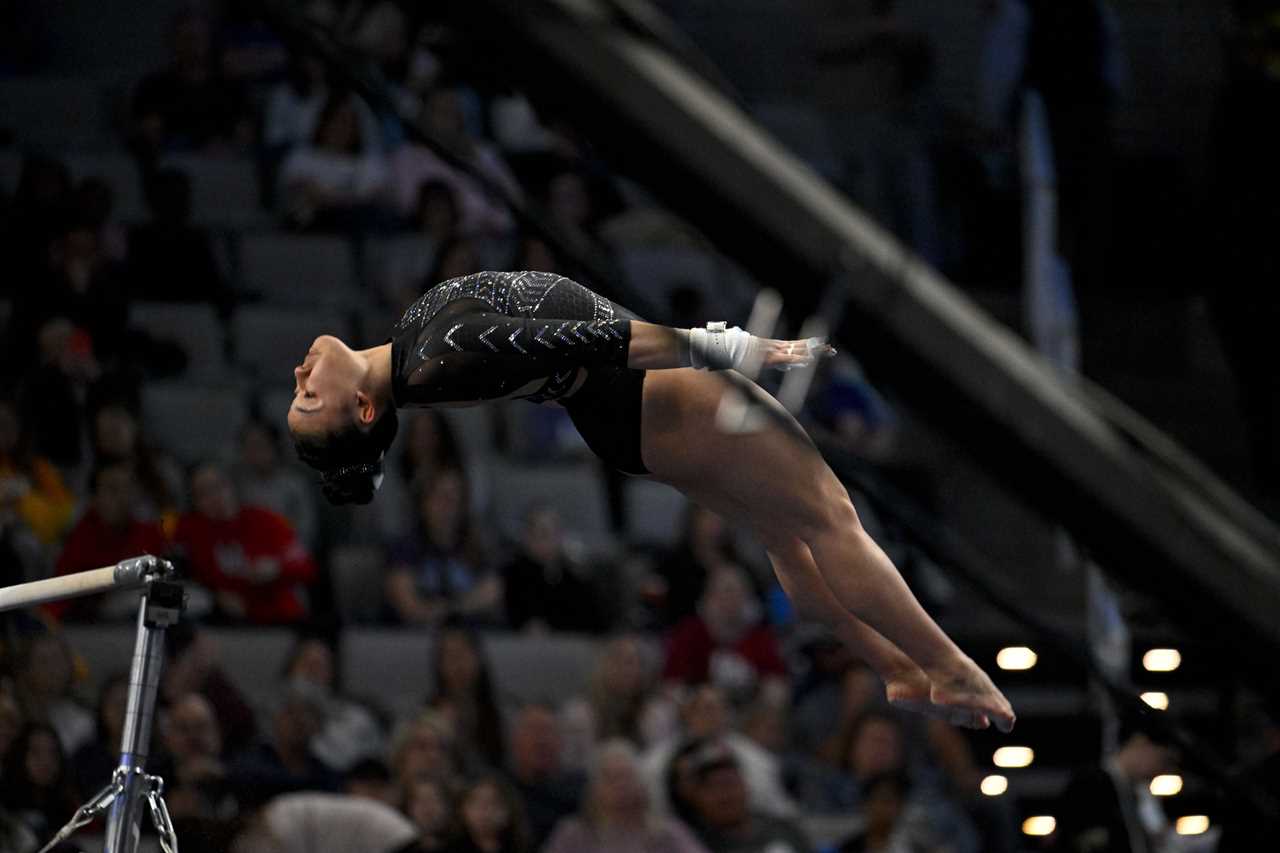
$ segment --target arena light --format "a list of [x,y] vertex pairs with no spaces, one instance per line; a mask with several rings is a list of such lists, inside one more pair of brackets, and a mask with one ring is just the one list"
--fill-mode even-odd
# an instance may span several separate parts
[[1045,815],[1028,817],[1022,824],[1022,830],[1025,835],[1032,836],[1046,836],[1052,834],[1056,827],[1056,821],[1054,817]]
[[993,755],[993,762],[997,767],[1006,768],[1021,768],[1029,766],[1034,761],[1034,752],[1030,747],[1016,746],[999,747]]
[[1140,694],[1142,701],[1152,708],[1159,710],[1167,710],[1169,705],[1169,697],[1165,692],[1157,691],[1151,691]]
[[1166,775],[1159,775],[1153,778],[1149,786],[1150,793],[1154,796],[1161,797],[1173,796],[1179,793],[1183,787],[1183,781],[1181,775],[1171,774]]
[[1177,649],[1167,648],[1155,648],[1147,651],[1143,657],[1143,665],[1146,670],[1152,672],[1171,672],[1177,670],[1181,663],[1181,654]]
[[1178,818],[1175,824],[1175,830],[1180,835],[1199,835],[1204,833],[1208,830],[1210,823],[1208,817],[1204,815],[1192,815]]
[[993,797],[1002,795],[1008,790],[1008,781],[1006,777],[1002,775],[994,774],[985,777],[981,782],[980,789],[984,795]]
[[1025,671],[1034,667],[1038,658],[1034,651],[1027,647],[1020,646],[1002,648],[997,655],[996,661],[999,668],[1008,671]]

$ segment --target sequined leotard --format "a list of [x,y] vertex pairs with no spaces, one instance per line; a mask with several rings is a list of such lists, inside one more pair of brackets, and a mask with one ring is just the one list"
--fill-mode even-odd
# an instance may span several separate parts
[[[566,277],[542,272],[481,272],[443,282],[431,288],[407,310],[392,332],[392,393],[397,407],[490,400],[504,397],[538,379],[546,380],[533,392],[521,396],[533,402],[556,400],[563,404],[590,447],[606,461],[626,473],[647,474],[639,454],[640,400],[644,372],[626,368],[632,313]],[[588,380],[567,399],[580,368],[588,368]]]

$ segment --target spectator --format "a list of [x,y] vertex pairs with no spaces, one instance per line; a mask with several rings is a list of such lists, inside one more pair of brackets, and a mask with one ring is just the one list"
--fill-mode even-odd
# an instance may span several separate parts
[[696,503],[688,503],[680,539],[673,549],[661,558],[657,570],[658,594],[663,603],[660,623],[665,626],[672,626],[695,613],[698,601],[702,596],[708,575],[722,564],[740,564],[741,560],[733,541],[733,533],[720,516]]
[[439,780],[426,778],[410,781],[404,793],[404,812],[414,824],[419,833],[419,846],[426,851],[445,851],[454,841],[458,833],[455,816],[451,811],[449,793],[446,786]]
[[596,634],[606,628],[604,610],[589,575],[590,571],[565,536],[558,511],[551,506],[535,504],[526,513],[519,548],[514,558],[501,569],[507,626],[516,630],[546,630]]
[[288,520],[302,542],[309,548],[314,548],[318,539],[317,513],[312,484],[293,467],[285,464],[282,457],[280,432],[275,423],[258,417],[249,420],[241,430],[239,460],[235,470],[235,479],[239,494],[245,503],[274,511]]
[[563,269],[556,255],[544,240],[526,233],[520,239],[514,261],[511,266],[512,269],[538,271],[562,274]]
[[[417,145],[403,145],[392,154],[391,165],[396,208],[404,216],[410,216],[416,204],[418,188],[426,181],[440,181],[452,189],[459,211],[458,232],[464,235],[502,235],[512,230],[512,221],[506,204],[468,174],[453,167],[427,148]],[[427,95],[423,116],[431,134],[469,164],[471,168],[514,198],[522,197],[519,185],[497,150],[468,131],[464,114],[462,93],[457,89],[441,87]]]
[[144,183],[146,201],[151,214],[149,221],[135,227],[130,236],[128,263],[131,292],[136,299],[164,302],[206,302],[225,312],[230,310],[233,298],[206,231],[192,225],[191,178],[178,168],[166,167],[147,174]]
[[311,752],[310,743],[319,732],[323,719],[323,709],[311,691],[292,686],[277,698],[270,716],[270,736],[233,761],[228,772],[228,777],[242,808],[259,806],[278,795],[295,791],[339,791],[342,780]]
[[64,318],[87,338],[88,349],[99,364],[108,364],[122,354],[126,336],[128,303],[126,290],[117,265],[105,255],[96,227],[87,214],[73,207],[64,212],[48,246],[44,266],[33,276],[16,301],[10,328],[15,331],[14,344],[24,366],[29,364],[31,356],[41,350],[38,333],[50,319]]
[[132,109],[134,139],[140,154],[149,157],[176,150],[207,150],[216,146],[245,148],[251,141],[252,130],[244,94],[238,86],[224,79],[217,68],[211,49],[210,22],[202,12],[188,8],[175,17],[170,32],[171,61],[168,68],[149,74],[141,80],[134,94]]
[[[136,480],[133,467],[128,462],[105,462],[96,465],[90,477],[92,491],[88,508],[70,532],[56,561],[55,574],[66,575],[98,568],[144,554],[166,555],[169,551],[169,544],[160,525],[154,521],[139,519]],[[45,608],[62,619],[80,621],[107,614],[122,615],[136,608],[136,592],[126,596],[77,598],[49,604]]]
[[218,660],[217,648],[212,638],[187,618],[168,629],[165,647],[166,658],[161,685],[161,702],[171,704],[192,692],[202,695],[214,709],[226,754],[232,755],[247,749],[257,734],[254,713],[239,690],[224,672]]
[[79,806],[79,795],[74,786],[58,734],[51,726],[37,722],[27,724],[4,757],[2,773],[0,777],[0,802],[38,838],[50,838],[69,820]]
[[113,264],[123,262],[128,254],[128,236],[124,226],[113,218],[115,195],[111,185],[101,177],[88,176],[81,179],[75,188],[73,205],[88,226],[94,230],[105,260]]
[[268,93],[264,109],[262,141],[269,157],[276,161],[296,146],[304,144],[312,138],[328,96],[324,66],[319,58],[308,55],[291,57],[287,67],[285,79],[275,84]]
[[457,239],[459,215],[458,202],[450,185],[440,180],[427,180],[419,186],[413,217],[414,231],[388,243],[377,273],[379,291],[386,302],[397,308],[405,308],[422,292],[430,273],[434,270],[442,247],[450,244]]
[[25,723],[24,715],[18,703],[7,688],[8,685],[0,686],[0,761],[7,754],[10,748],[22,730]]
[[550,707],[535,704],[524,706],[516,716],[511,729],[511,750],[510,775],[524,804],[532,846],[539,850],[559,821],[577,810],[584,786],[583,778],[578,774],[566,771],[562,765],[563,744],[556,715]]
[[345,772],[361,761],[383,754],[386,746],[386,738],[378,720],[367,707],[343,694],[336,664],[336,645],[317,635],[301,634],[286,662],[284,676],[288,684],[301,686],[314,692],[323,710],[322,726],[311,746],[313,753],[334,771]]
[[[999,826],[991,826],[991,838],[982,840],[966,806],[980,782],[969,767],[960,767],[962,758],[972,761],[962,740],[956,744],[942,725],[931,739],[947,762],[947,770],[959,777],[951,788],[927,764],[909,761],[907,733],[901,718],[889,710],[870,709],[855,719],[843,731],[838,775],[832,777],[827,790],[808,790],[812,807],[821,812],[844,813],[852,809],[873,807],[866,801],[872,796],[872,781],[886,776],[905,777],[905,785],[890,785],[877,807],[902,819],[880,829],[915,839],[926,848],[942,838],[955,853],[986,853],[1003,849]],[[1004,819],[1003,815],[981,815],[981,807],[973,810],[988,822]],[[899,795],[906,799],[891,810]]]
[[579,815],[561,820],[545,849],[546,853],[614,853],[620,851],[703,853],[704,848],[682,823],[676,820],[651,813],[648,791],[641,776],[635,749],[628,741],[616,739],[602,742],[595,758],[585,800]]
[[953,849],[934,837],[923,813],[911,813],[907,806],[911,782],[904,772],[888,772],[866,779],[863,809],[866,819],[864,826],[837,846],[838,853],[896,853],[901,850],[916,853],[940,853]]
[[451,853],[523,853],[532,849],[528,842],[522,807],[517,795],[501,776],[491,775],[482,777],[465,785],[459,797],[457,809],[461,825],[460,838],[447,848]]
[[225,618],[262,625],[293,622],[307,616],[305,588],[316,580],[317,566],[284,517],[268,510],[240,504],[227,474],[215,463],[203,463],[195,468],[191,476],[192,510],[179,518],[174,543],[186,554],[192,578],[214,592],[219,610]]
[[420,290],[424,291],[435,284],[484,270],[485,264],[481,256],[479,244],[475,238],[464,236],[458,236],[439,247],[435,255],[435,262],[420,285]]
[[559,234],[575,251],[589,255],[608,257],[611,251],[600,235],[600,225],[606,213],[605,197],[606,189],[600,181],[577,169],[567,168],[553,174],[547,182],[544,201],[548,216]]
[[450,719],[459,743],[491,768],[501,768],[504,764],[503,726],[489,663],[478,635],[461,625],[445,626],[436,638],[432,666],[433,681],[427,705]]
[[411,484],[424,484],[442,473],[448,473],[463,470],[463,457],[457,437],[447,417],[439,409],[422,409],[413,413],[408,422],[400,465],[400,471],[405,482]]
[[655,674],[647,659],[641,638],[635,635],[623,635],[611,639],[598,656],[591,680],[590,695],[598,733],[601,739],[624,738],[637,745],[642,744],[641,716],[649,695],[657,686]]
[[393,737],[390,751],[393,780],[403,791],[414,781],[420,779],[435,779],[446,785],[461,778],[464,770],[464,759],[457,745],[456,739],[447,719],[438,711],[428,710],[407,723],[401,725]]
[[213,706],[199,693],[189,693],[173,702],[161,717],[159,731],[164,748],[164,760],[168,765],[160,775],[166,780],[166,800],[175,819],[188,820],[199,819],[210,820],[226,816],[235,806],[227,800],[235,792],[228,783],[227,768],[223,760],[222,740]]
[[14,346],[4,368],[22,373],[19,397],[19,406],[34,438],[32,449],[65,470],[80,466],[83,456],[83,401],[91,384],[101,375],[101,368],[92,351],[92,342],[86,331],[77,329],[65,316],[46,320],[36,328],[34,342],[27,339],[25,320],[15,317],[8,327],[19,332],[5,335]]
[[1059,797],[1053,850],[1074,851],[1097,838],[1106,850],[1121,853],[1163,849],[1166,841],[1174,832],[1157,801],[1153,800],[1148,787],[1151,779],[1160,774],[1174,772],[1178,761],[1176,749],[1135,728],[1133,721],[1122,720],[1120,746],[1100,763],[1076,771]]
[[791,749],[798,754],[819,758],[832,765],[838,763],[839,733],[883,694],[881,682],[867,666],[854,658],[848,647],[832,634],[823,629],[809,636],[803,636],[795,643],[802,658],[799,670],[805,674],[796,686],[789,729]]
[[322,230],[347,230],[377,224],[384,218],[379,208],[388,187],[387,163],[379,148],[378,139],[370,137],[361,119],[361,102],[347,92],[331,92],[318,118],[310,143],[296,147],[284,159],[277,182],[279,200],[287,220],[297,226]]
[[[0,293],[9,299],[17,294],[20,284],[32,281],[44,273],[47,263],[47,249],[63,219],[72,191],[71,174],[65,163],[41,154],[29,153],[24,156],[18,181],[12,200],[12,208],[5,234],[6,257],[11,259],[11,273],[0,282]],[[11,358],[16,354],[11,350],[5,354]]]
[[733,750],[718,740],[695,739],[679,750],[672,759],[667,776],[668,793],[676,814],[686,818],[704,845],[714,853],[725,851],[748,853],[802,853],[813,848],[798,827],[787,819],[760,814],[751,809],[746,781]]
[[72,520],[75,507],[75,497],[66,485],[57,469],[44,457],[34,453],[32,437],[22,422],[15,402],[10,399],[0,399],[0,508],[11,508],[42,544],[49,545],[60,539]]
[[725,565],[713,570],[708,579],[697,614],[687,617],[674,628],[668,641],[664,680],[693,685],[709,679],[734,694],[741,696],[761,687],[773,690],[784,688],[787,671],[772,629],[760,621],[760,610],[744,571],[736,566]]
[[394,808],[401,806],[402,796],[392,777],[390,769],[381,758],[365,758],[357,762],[344,775],[345,793],[351,796],[363,797],[384,803]]
[[585,774],[598,739],[595,711],[588,700],[580,695],[569,699],[562,704],[559,710],[560,729],[562,744],[560,751],[562,768],[567,772]]
[[97,726],[94,738],[80,747],[73,755],[71,763],[77,788],[82,792],[90,792],[98,790],[110,780],[115,768],[119,763],[128,689],[128,674],[121,672],[111,676],[104,681],[99,691],[96,719]]
[[91,439],[95,462],[121,462],[130,464],[134,472],[138,489],[134,496],[139,502],[132,511],[140,517],[168,522],[174,520],[181,503],[182,488],[182,474],[177,464],[169,455],[147,443],[142,436],[136,400],[106,399],[96,404],[91,413]]
[[660,810],[670,808],[681,814],[667,798],[668,791],[664,783],[673,756],[691,739],[713,739],[732,751],[737,766],[745,779],[752,809],[759,812],[780,817],[790,817],[797,809],[783,787],[781,768],[777,759],[750,739],[732,730],[730,709],[723,690],[711,684],[704,684],[692,690],[681,708],[682,731],[650,747],[643,757],[643,767],[653,801]]
[[20,648],[14,680],[16,697],[27,721],[47,725],[57,733],[63,754],[71,754],[94,737],[93,716],[71,697],[71,688],[74,674],[72,653],[65,639],[58,633],[42,632],[28,638]]
[[470,516],[467,481],[458,469],[442,469],[416,489],[418,517],[418,531],[392,548],[389,573],[386,580],[386,595],[394,615],[404,624],[439,624],[452,614],[469,621],[492,622],[502,596],[501,578],[488,569],[487,557],[479,533]]

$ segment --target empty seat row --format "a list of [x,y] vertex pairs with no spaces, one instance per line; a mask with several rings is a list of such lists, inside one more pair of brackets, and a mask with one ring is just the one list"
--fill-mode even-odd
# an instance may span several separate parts
[[[344,673],[346,692],[373,700],[401,719],[421,707],[430,686],[433,637],[422,631],[357,629],[346,632],[338,670]],[[509,705],[535,701],[561,702],[585,690],[598,652],[598,641],[582,637],[557,635],[534,638],[496,633],[481,638],[493,668],[494,681],[503,688],[499,701]],[[281,674],[295,637],[290,629],[208,629],[221,668],[249,699],[261,707],[268,706],[281,689]],[[92,696],[106,677],[129,668],[135,634],[133,626],[67,626],[68,643],[85,662],[90,681],[85,692]]]
[[[292,368],[299,363],[312,341],[322,333],[348,338],[350,326],[344,313],[324,308],[288,308],[271,305],[246,305],[237,310],[231,319],[229,341],[221,321],[212,307],[204,304],[138,302],[130,306],[130,326],[158,339],[177,343],[186,353],[189,361],[183,378],[211,382],[228,381],[236,377],[229,369],[231,362],[238,368],[240,376],[276,384],[289,384]],[[228,361],[228,342],[233,360]]]

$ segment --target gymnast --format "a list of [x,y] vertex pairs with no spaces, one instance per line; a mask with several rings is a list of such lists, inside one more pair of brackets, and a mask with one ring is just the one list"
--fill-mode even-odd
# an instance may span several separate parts
[[[733,369],[748,364],[783,370],[806,365],[835,351],[820,341],[767,340],[721,323],[684,331],[644,322],[622,307],[565,277],[544,272],[481,272],[436,284],[406,310],[386,344],[355,351],[333,336],[318,337],[295,372],[296,388],[287,419],[300,459],[321,472],[322,491],[331,503],[369,503],[381,481],[383,457],[397,433],[397,407],[464,406],[511,397],[563,405],[591,450],[619,471],[670,484],[694,501],[751,530],[765,548],[781,585],[804,616],[824,622],[879,674],[891,704],[971,728],[1011,731],[1016,717],[1007,699],[924,611],[886,554],[864,531],[847,492],[793,418],[771,396]],[[727,431],[717,427],[717,412],[728,385],[777,413],[755,431]]]

